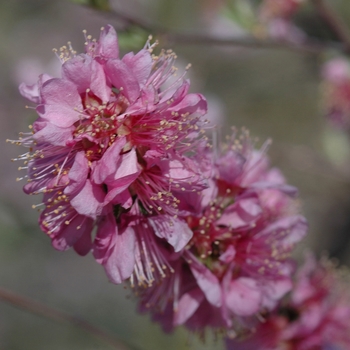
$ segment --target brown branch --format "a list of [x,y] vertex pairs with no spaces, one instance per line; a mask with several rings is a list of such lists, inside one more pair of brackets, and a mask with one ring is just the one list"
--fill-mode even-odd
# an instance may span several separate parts
[[343,44],[344,48],[344,52],[348,54],[350,53],[350,33],[348,28],[338,14],[334,11],[332,7],[327,4],[324,0],[311,0],[315,8],[320,16],[330,29],[337,37]]
[[35,301],[31,299],[14,293],[10,291],[0,287],[0,298],[1,300],[21,309],[53,321],[55,321],[72,324],[72,325],[80,328],[116,349],[121,350],[128,350],[128,348],[117,339],[103,330],[95,326],[84,320]]
[[173,44],[175,43],[187,45],[227,46],[261,49],[281,49],[299,52],[309,54],[320,54],[329,49],[334,49],[345,52],[345,48],[344,45],[331,42],[323,43],[317,40],[309,39],[299,43],[294,43],[287,41],[267,39],[263,40],[252,37],[241,37],[223,38],[199,34],[182,33],[174,32],[172,30],[156,25],[148,23],[147,22],[133,17],[120,11],[116,11],[111,9],[108,11],[102,11],[106,17],[113,19],[117,19],[123,23],[122,30],[127,30],[133,27],[138,27],[151,34],[157,35],[160,40],[164,41],[168,44]]

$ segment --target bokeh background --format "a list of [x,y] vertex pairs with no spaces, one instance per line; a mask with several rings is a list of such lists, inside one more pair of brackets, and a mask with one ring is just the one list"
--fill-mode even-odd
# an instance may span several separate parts
[[[37,223],[38,213],[30,208],[32,204],[40,202],[39,198],[26,196],[22,191],[22,183],[17,183],[16,178],[21,176],[17,169],[21,164],[9,161],[26,150],[4,142],[7,138],[16,139],[19,131],[25,131],[35,117],[32,110],[25,109],[26,101],[18,94],[19,82],[34,83],[40,73],[46,72],[58,76],[60,63],[51,50],[71,41],[78,52],[83,50],[83,28],[97,38],[100,27],[109,23],[122,30],[124,24],[116,18],[63,0],[1,0],[0,5],[0,139],[1,144],[0,171],[1,200],[0,209],[0,286],[82,318],[110,332],[127,344],[132,349],[148,350],[209,349],[223,349],[223,344],[209,336],[204,344],[182,329],[168,336],[145,315],[138,315],[129,291],[108,282],[103,270],[90,255],[82,259],[72,251],[61,253],[51,248],[50,241],[39,229]],[[232,125],[249,128],[260,144],[269,137],[274,141],[269,151],[272,164],[281,168],[290,183],[300,189],[300,208],[310,222],[309,236],[299,247],[297,253],[298,258],[308,246],[319,254],[325,250],[345,264],[350,264],[350,146],[347,136],[340,130],[332,129],[322,114],[320,106],[320,68],[328,54],[313,55],[284,49],[263,49],[191,44],[176,41],[170,44],[179,57],[177,64],[180,69],[191,63],[192,67],[189,74],[192,84],[191,92],[201,92],[209,98],[209,116],[222,124],[222,134]],[[220,0],[111,0],[112,7],[150,24],[165,27],[176,32],[208,34],[224,37],[245,34],[219,11]],[[53,322],[13,307],[0,300],[0,350],[112,349],[109,346],[77,327],[67,324]],[[318,18],[307,8],[296,18],[303,29],[313,35],[326,39],[331,38]],[[332,4],[350,26],[350,3],[346,0],[333,0]],[[131,33],[121,36],[124,48],[137,46],[143,36],[133,29]]]

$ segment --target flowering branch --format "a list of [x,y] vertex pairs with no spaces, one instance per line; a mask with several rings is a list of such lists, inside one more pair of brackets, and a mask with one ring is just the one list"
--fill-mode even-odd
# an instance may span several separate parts
[[129,349],[118,340],[103,330],[82,319],[63,312],[23,296],[14,293],[10,291],[0,287],[0,300],[8,303],[20,309],[25,310],[31,313],[51,320],[60,322],[69,323],[80,328],[113,347],[114,349],[123,350],[127,350]]
[[346,25],[334,10],[322,0],[311,0],[320,16],[332,31],[338,38],[343,44],[343,49],[345,53],[350,54],[350,33]]

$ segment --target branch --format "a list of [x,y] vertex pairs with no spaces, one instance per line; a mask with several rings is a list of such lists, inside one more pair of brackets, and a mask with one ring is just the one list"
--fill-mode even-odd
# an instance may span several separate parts
[[325,3],[324,0],[312,0],[313,5],[314,4],[315,8],[320,16],[332,31],[344,45],[343,51],[348,54],[350,53],[350,34],[348,29],[344,22],[332,8],[332,7]]
[[187,45],[228,46],[262,49],[281,49],[299,52],[309,54],[321,54],[326,50],[333,49],[338,50],[343,52],[347,52],[347,48],[342,44],[332,42],[324,43],[310,38],[299,43],[295,43],[288,41],[267,39],[263,40],[252,37],[241,37],[223,38],[199,34],[182,33],[174,32],[161,26],[151,24],[131,16],[122,12],[111,9],[104,11],[98,8],[93,8],[103,13],[112,19],[117,19],[123,23],[123,30],[127,30],[133,27],[138,27],[151,34],[157,35],[158,38],[170,44],[177,43]]
[[51,320],[60,322],[69,323],[80,328],[113,347],[114,349],[123,350],[128,350],[128,348],[120,342],[120,341],[103,330],[95,326],[84,320],[43,304],[23,296],[14,293],[10,291],[0,287],[0,299],[20,309],[25,310],[31,313]]

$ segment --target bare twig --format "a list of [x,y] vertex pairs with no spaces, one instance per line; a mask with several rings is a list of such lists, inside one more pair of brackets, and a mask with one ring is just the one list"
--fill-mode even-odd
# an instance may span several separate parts
[[84,320],[38,302],[26,297],[22,296],[0,287],[0,299],[18,308],[54,321],[69,323],[80,328],[113,347],[114,349],[123,350],[128,350],[128,348],[120,341],[114,337],[103,330],[95,326]]
[[168,44],[173,44],[175,43],[187,45],[200,45],[253,48],[266,49],[281,49],[299,52],[309,54],[320,54],[329,49],[334,49],[345,52],[346,47],[342,44],[332,42],[324,43],[310,38],[299,43],[295,43],[285,40],[258,39],[251,36],[247,37],[241,37],[223,38],[199,34],[175,32],[171,30],[158,25],[147,23],[146,21],[138,19],[120,11],[116,11],[111,9],[108,11],[102,11],[104,15],[112,19],[116,19],[122,22],[122,26],[123,30],[127,30],[133,27],[138,27],[151,34],[157,35],[159,39],[164,41]]
[[343,44],[344,50],[348,55],[350,52],[350,33],[348,28],[338,14],[334,11],[332,7],[327,4],[324,0],[312,0],[313,5],[314,4],[315,8],[320,16],[327,25]]

